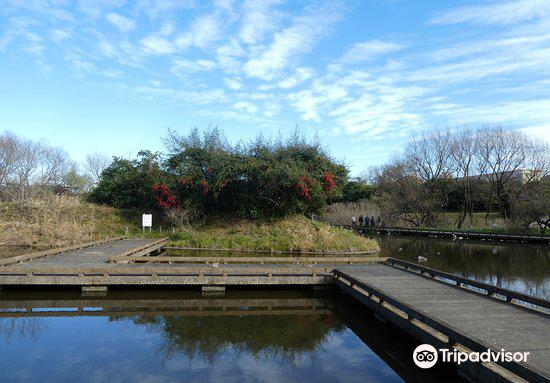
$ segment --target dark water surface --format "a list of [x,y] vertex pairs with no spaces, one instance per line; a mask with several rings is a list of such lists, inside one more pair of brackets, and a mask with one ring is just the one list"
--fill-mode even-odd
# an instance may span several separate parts
[[377,237],[381,247],[380,255],[397,258],[412,262],[419,263],[418,256],[428,258],[422,265],[509,289],[550,300],[550,246],[546,245],[528,244],[509,242],[468,241],[414,236],[391,236],[384,235]]
[[181,291],[153,291],[111,292],[105,297],[83,298],[80,293],[54,292],[17,292],[3,291],[0,295],[0,382],[322,382],[422,382],[457,381],[452,370],[421,370],[412,364],[412,353],[417,343],[397,330],[374,319],[369,312],[353,304],[341,295],[319,294],[308,291],[230,291],[222,297],[203,297],[199,292]]

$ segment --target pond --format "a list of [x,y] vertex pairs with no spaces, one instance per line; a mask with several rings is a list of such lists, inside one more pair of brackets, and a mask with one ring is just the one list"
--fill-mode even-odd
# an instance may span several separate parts
[[550,300],[550,246],[542,244],[541,245],[510,242],[491,242],[475,240],[458,240],[412,236],[404,236],[382,235],[377,237],[381,248],[380,255],[400,259],[411,262],[419,263],[419,256],[428,259],[420,263],[428,267],[499,286],[508,289]]
[[0,381],[8,382],[256,382],[419,382],[458,381],[453,370],[442,368],[422,370],[412,364],[412,351],[419,344],[399,331],[374,319],[372,315],[343,296],[309,291],[229,291],[223,296],[202,296],[198,291],[113,291],[104,297],[84,298],[75,292],[24,292],[4,291],[0,296]]

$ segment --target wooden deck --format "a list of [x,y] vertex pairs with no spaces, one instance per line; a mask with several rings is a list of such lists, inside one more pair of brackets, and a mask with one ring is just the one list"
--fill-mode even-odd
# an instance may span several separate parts
[[499,366],[526,380],[534,382],[547,382],[550,377],[550,321],[548,315],[499,300],[486,297],[464,288],[456,287],[390,266],[381,264],[365,266],[339,266],[335,271],[336,277],[335,284],[370,307],[381,316],[430,344],[450,349],[481,351],[487,350],[526,351],[530,352],[528,363],[503,363]]
[[[167,240],[117,239],[104,241],[4,259],[0,266],[0,286],[76,286],[93,294],[107,290],[107,286],[200,286],[205,291],[224,290],[226,286],[253,286],[334,285],[369,307],[380,317],[391,322],[420,340],[440,348],[476,351],[499,350],[530,352],[528,363],[465,363],[459,366],[459,372],[478,381],[513,382],[548,382],[550,375],[550,302],[394,259],[384,259],[371,256],[357,257],[168,257],[161,253]],[[17,313],[1,312],[0,316],[73,315],[102,315],[95,312],[89,312],[79,303],[76,311],[60,312],[54,309],[46,314],[29,309]],[[204,304],[204,302],[172,302],[158,307],[160,312],[170,314],[169,306]],[[104,308],[111,315],[127,315],[126,307],[117,305]],[[64,303],[46,302],[29,302],[27,307],[63,307]],[[239,315],[239,311],[226,306],[224,315]],[[288,307],[287,313],[301,310],[296,307]],[[269,310],[258,310],[257,315],[268,314]],[[0,311],[8,307],[0,299]],[[311,310],[324,310],[312,304]],[[191,315],[212,315],[199,313]]]
[[241,285],[326,285],[332,283],[332,270],[335,264],[346,264],[380,262],[383,258],[367,256],[359,257],[203,257],[183,257],[158,255],[168,240],[116,239],[98,242],[21,256],[3,259],[0,265],[0,286],[34,285],[39,286],[76,286],[86,288],[126,285],[127,286],[218,286]]

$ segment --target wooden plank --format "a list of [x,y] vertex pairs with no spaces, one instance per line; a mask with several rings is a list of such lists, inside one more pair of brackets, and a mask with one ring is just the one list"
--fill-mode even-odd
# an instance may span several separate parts
[[437,270],[427,267],[389,257],[385,262],[391,266],[403,268],[405,271],[414,272],[413,270],[419,270],[421,276],[432,278],[437,276],[446,279],[440,282],[448,283],[447,281],[454,282],[456,286],[464,285],[465,286],[472,286],[485,291],[487,295],[496,294],[504,297],[506,301],[510,302],[513,299],[524,302],[546,309],[550,309],[550,301],[503,288],[493,285],[477,281]]
[[189,247],[171,246],[167,246],[166,249],[171,250],[193,251],[216,252],[259,253],[282,254],[310,255],[361,255],[372,254],[377,252],[380,250],[358,251],[347,251],[343,252],[329,251],[296,251],[274,250],[241,249],[225,248],[204,248]]
[[69,246],[60,248],[56,248],[48,250],[32,253],[25,254],[7,258],[0,259],[0,266],[4,266],[30,260],[39,258],[58,254],[98,245],[124,239],[124,237],[115,237],[117,238],[106,239],[84,243],[82,244]]
[[[481,352],[491,349],[498,352],[502,349],[509,351],[530,351],[533,357],[528,363],[506,362],[498,363],[504,368],[530,381],[545,383],[550,376],[550,366],[540,362],[536,355],[550,352],[550,319],[547,315],[526,310],[517,306],[490,299],[473,292],[441,283],[385,265],[374,265],[369,267],[353,266],[339,267],[335,272],[337,285],[352,289],[357,293],[367,296],[366,301],[374,305],[390,305],[407,315],[407,323],[415,320],[444,335],[450,343],[457,342],[474,351]],[[359,288],[366,293],[361,293],[355,287]],[[341,285],[342,281],[347,281],[346,285]],[[401,327],[406,328],[402,321]]]
[[158,240],[157,240],[129,250],[122,253],[114,256],[110,258],[110,262],[120,262],[124,260],[131,255],[138,256],[142,256],[150,253],[158,249],[163,247],[169,240],[169,238],[163,238]]
[[163,263],[217,263],[221,264],[232,263],[257,263],[255,264],[272,263],[303,264],[331,264],[378,263],[385,262],[388,257],[372,257],[368,256],[362,257],[348,257],[344,256],[340,257],[190,257],[168,256],[137,256],[132,255],[123,259],[132,262]]
[[85,267],[18,267],[0,268],[0,278],[6,276],[51,276],[80,275],[84,276],[117,275],[194,275],[198,274],[233,275],[264,275],[271,274],[275,275],[284,274],[310,275],[316,273],[332,274],[333,266],[317,267],[299,267],[285,266],[270,267],[258,265],[249,267],[214,267],[210,266],[184,267],[163,267],[147,266]]

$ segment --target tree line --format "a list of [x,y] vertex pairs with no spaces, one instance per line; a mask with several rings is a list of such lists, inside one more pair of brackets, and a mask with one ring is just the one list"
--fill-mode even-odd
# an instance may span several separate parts
[[342,197],[344,187],[348,180],[348,169],[330,157],[317,140],[308,140],[296,132],[287,139],[270,139],[260,136],[248,143],[240,142],[231,145],[219,130],[214,128],[201,132],[195,129],[185,136],[170,130],[164,141],[168,153],[163,154],[143,151],[133,160],[116,157],[108,168],[103,171],[100,181],[89,197],[93,202],[113,205],[122,208],[136,207],[157,208],[172,212],[176,211],[186,219],[191,211],[203,214],[229,214],[239,217],[253,218],[283,216],[289,214],[309,214],[318,213],[332,201]]
[[463,227],[468,218],[472,219],[474,212],[485,212],[487,217],[491,211],[498,211],[501,218],[527,228],[535,224],[543,231],[550,226],[550,182],[549,177],[550,153],[548,144],[534,139],[519,131],[505,129],[500,126],[486,126],[439,130],[412,137],[403,153],[386,164],[372,169],[368,177],[375,190],[374,197],[387,223],[398,226],[404,223],[414,226],[437,226],[440,213],[447,211],[459,211],[455,224],[459,228]]
[[473,214],[498,212],[502,219],[526,230],[536,225],[543,232],[550,227],[550,160],[548,144],[531,138],[520,131],[488,125],[438,130],[411,137],[403,152],[384,165],[372,168],[366,177],[350,178],[347,167],[330,156],[317,139],[308,140],[296,132],[288,138],[268,139],[260,136],[249,142],[229,143],[217,128],[201,132],[196,129],[184,136],[170,130],[164,140],[166,153],[142,151],[133,159],[110,157],[96,152],[88,155],[82,166],[73,161],[63,149],[46,143],[22,138],[8,132],[0,134],[0,200],[24,201],[51,191],[83,195],[92,202],[123,208],[157,209],[164,210],[171,220],[183,224],[206,214],[230,214],[234,216],[252,218],[282,216],[289,214],[320,214],[328,204],[368,200],[378,207],[386,225],[427,227],[440,225],[442,212],[457,212],[454,226],[461,228],[472,222]]
[[83,194],[91,190],[98,180],[102,172],[110,163],[110,157],[100,153],[92,153],[87,156],[84,164],[80,165],[71,159],[67,152],[60,147],[53,146],[42,140],[33,140],[20,137],[10,132],[2,132],[0,136],[0,201],[14,201],[23,202],[46,193],[60,193]]

